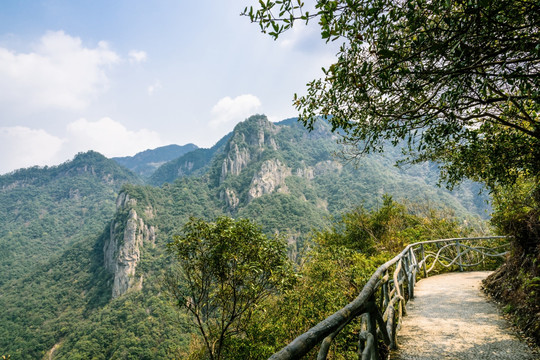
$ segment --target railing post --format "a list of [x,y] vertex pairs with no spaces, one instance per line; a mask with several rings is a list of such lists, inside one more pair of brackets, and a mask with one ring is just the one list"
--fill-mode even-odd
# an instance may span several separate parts
[[463,266],[461,254],[461,248],[459,240],[456,240],[457,257],[458,261],[459,268],[460,272],[463,272]]
[[387,318],[386,319],[386,331],[390,340],[388,345],[392,349],[397,349],[397,326],[399,322],[399,318],[396,322],[396,312],[393,303],[392,306],[389,306],[385,314]]
[[[369,333],[373,336],[374,348],[372,351],[371,356],[371,360],[378,360],[378,356],[377,343],[378,345],[377,336],[377,328],[376,315],[372,312],[368,312],[368,329]],[[373,312],[373,308],[377,305],[373,302],[371,307]]]
[[[400,283],[399,279],[399,275],[401,272],[403,264],[402,259],[401,259],[396,263],[396,268],[393,275],[394,284],[394,288],[398,296],[404,298],[404,294],[402,285]],[[400,307],[400,314],[406,314],[406,310],[404,302]]]
[[423,269],[424,277],[427,278],[428,276],[426,264],[426,258],[425,253],[424,246],[425,245],[421,244],[421,253],[423,265]]
[[368,320],[367,317],[368,315],[369,314],[365,313],[361,315],[361,323],[359,336],[358,343],[358,359],[361,360],[368,344],[367,343],[367,338],[366,334],[368,333],[367,330],[368,325],[367,324]]
[[414,290],[416,279],[416,271],[417,265],[416,258],[414,254],[412,246],[411,245],[409,252],[409,260],[410,258],[409,267],[409,271],[410,271],[408,275],[409,277],[408,281],[409,293],[409,299],[413,299],[414,297]]
[[409,300],[410,298],[410,262],[411,264],[410,257],[410,252],[407,252],[403,257],[403,264],[402,268],[403,276],[403,294],[405,293],[404,291],[405,279],[407,283],[407,296]]
[[358,358],[362,360],[378,360],[377,339],[376,314],[372,313],[373,310],[376,305],[373,303],[367,308],[372,309],[366,313],[362,314],[362,320],[361,331],[359,337]]
[[331,345],[334,339],[345,326],[349,324],[349,322],[346,322],[341,325],[338,329],[328,336],[322,341],[320,349],[318,353],[317,360],[326,360]]
[[[389,297],[389,291],[388,286],[389,288],[389,283],[388,276],[389,278],[388,271],[387,271],[383,277],[383,283],[382,281],[381,288],[379,304],[379,308],[383,309],[384,308],[385,308],[390,300]],[[385,281],[384,279],[385,277],[386,279]]]

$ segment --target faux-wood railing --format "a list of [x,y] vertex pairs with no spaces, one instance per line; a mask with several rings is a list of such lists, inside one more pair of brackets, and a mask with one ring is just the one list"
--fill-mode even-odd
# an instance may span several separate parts
[[278,352],[271,356],[269,360],[299,359],[320,344],[317,360],[325,360],[334,338],[355,318],[362,316],[362,327],[359,335],[358,358],[364,360],[378,360],[377,341],[378,337],[382,337],[383,341],[392,349],[397,349],[397,330],[406,311],[405,305],[408,300],[413,298],[417,275],[426,277],[438,265],[448,268],[454,267],[462,271],[468,267],[477,266],[489,258],[502,257],[507,253],[501,249],[508,246],[508,242],[501,245],[504,236],[444,239],[414,243],[407,246],[401,253],[378,268],[370,278],[357,297],[347,305],[299,336]]

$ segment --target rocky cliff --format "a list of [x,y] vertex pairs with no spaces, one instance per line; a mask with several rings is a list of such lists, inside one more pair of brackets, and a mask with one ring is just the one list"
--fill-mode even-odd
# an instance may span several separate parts
[[[141,257],[141,250],[144,244],[155,244],[156,231],[154,226],[148,226],[136,212],[135,207],[137,203],[135,199],[131,199],[126,193],[122,193],[118,196],[117,203],[117,212],[127,211],[127,218],[119,221],[113,221],[110,226],[110,233],[109,238],[104,245],[104,261],[106,269],[114,274],[112,293],[113,298],[119,297],[131,289],[136,289],[140,290],[142,288],[143,276],[136,276],[136,269]],[[147,208],[144,212],[146,216],[153,217],[153,211],[151,208]]]
[[225,159],[222,164],[220,181],[221,183],[225,180],[228,175],[239,175],[244,168],[249,164],[252,158],[249,149],[245,147],[241,148],[236,143],[232,143]]
[[253,178],[248,193],[248,201],[250,201],[266,194],[270,194],[275,191],[287,193],[288,191],[285,181],[286,178],[292,174],[291,170],[278,159],[271,159],[266,161],[262,164],[260,169]]
[[220,183],[223,183],[226,178],[230,175],[238,175],[252,162],[257,160],[266,149],[278,150],[278,146],[273,135],[277,134],[280,128],[271,122],[264,116],[253,116],[237,126],[232,137],[225,148],[225,157],[222,163],[221,170]]

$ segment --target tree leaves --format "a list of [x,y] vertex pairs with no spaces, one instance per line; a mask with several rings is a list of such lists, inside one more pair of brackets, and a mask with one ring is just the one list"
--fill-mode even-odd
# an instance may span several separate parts
[[215,222],[207,222],[201,219],[192,218],[184,225],[183,235],[177,236],[169,246],[177,261],[179,268],[178,275],[170,274],[168,282],[170,291],[177,301],[179,307],[183,307],[193,316],[206,345],[206,351],[211,359],[221,359],[228,341],[235,335],[243,332],[248,323],[255,306],[280,287],[287,286],[291,268],[287,259],[285,243],[278,238],[270,238],[263,234],[259,227],[247,219],[235,220],[221,215]]
[[[445,178],[453,184],[465,176],[471,176],[485,182],[490,186],[513,182],[516,176],[506,176],[513,172],[538,174],[538,162],[540,158],[540,67],[539,44],[540,5],[534,0],[505,0],[494,2],[479,0],[464,1],[442,0],[410,0],[399,2],[388,0],[334,1],[320,0],[314,5],[317,12],[308,18],[318,18],[322,39],[344,39],[335,63],[326,70],[324,78],[309,83],[306,97],[295,97],[294,102],[306,126],[310,128],[319,115],[331,115],[332,130],[340,130],[344,140],[357,149],[356,154],[381,150],[383,141],[390,140],[395,143],[408,138],[412,132],[422,128],[425,136],[418,138],[414,148],[409,148],[409,158],[416,161],[431,160],[444,163],[452,174]],[[508,170],[491,172],[481,164],[459,169],[465,160],[475,163],[477,157],[467,149],[473,148],[474,133],[488,128],[496,133],[485,135],[495,144],[511,138],[513,146],[521,146],[510,153],[516,156],[501,163],[494,152],[488,157],[494,170],[500,167]],[[294,21],[302,19],[302,7],[288,0],[275,2],[281,13],[291,15],[286,25],[273,32],[275,38],[291,27]],[[267,28],[280,23],[281,18],[270,16],[268,1],[265,6],[252,13],[251,20]],[[482,151],[495,151],[495,146],[482,146]],[[467,160],[459,153],[469,153]]]

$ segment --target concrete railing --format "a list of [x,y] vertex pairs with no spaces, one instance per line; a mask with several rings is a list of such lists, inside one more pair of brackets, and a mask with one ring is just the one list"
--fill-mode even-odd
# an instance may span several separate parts
[[377,342],[379,337],[392,349],[397,349],[397,332],[400,326],[402,317],[406,312],[405,303],[414,297],[414,287],[418,277],[427,277],[429,273],[440,267],[460,270],[481,264],[487,259],[505,256],[508,244],[503,236],[492,237],[464,238],[445,239],[420,242],[409,245],[398,255],[379,267],[370,278],[359,294],[354,300],[301,335],[268,359],[273,360],[298,359],[305,355],[320,344],[317,360],[326,360],[329,349],[337,335],[356,318],[361,317],[361,329],[358,342],[358,358],[364,360],[378,360]]

